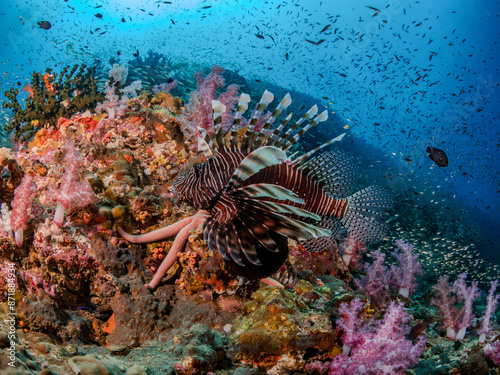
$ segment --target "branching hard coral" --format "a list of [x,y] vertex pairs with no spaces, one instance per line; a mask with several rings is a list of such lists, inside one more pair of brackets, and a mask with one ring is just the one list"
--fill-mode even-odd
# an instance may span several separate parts
[[33,73],[30,86],[33,93],[26,100],[26,108],[22,107],[17,98],[19,90],[12,88],[4,93],[7,99],[3,104],[3,108],[10,108],[15,112],[10,124],[4,129],[8,132],[14,131],[15,139],[25,140],[34,135],[37,130],[47,124],[54,127],[60,117],[68,118],[78,112],[83,112],[88,109],[93,109],[98,101],[102,101],[104,97],[97,87],[97,78],[95,77],[96,67],[86,68],[85,63],[80,66],[75,65],[70,69],[68,65],[59,74],[53,73],[49,68],[45,74]]
[[190,234],[190,230],[195,228],[202,224],[208,216],[208,212],[201,210],[194,215],[168,226],[164,228],[158,229],[148,233],[140,235],[132,235],[125,232],[122,228],[117,228],[120,235],[130,242],[138,244],[142,243],[155,242],[176,235],[175,240],[170,250],[150,283],[145,285],[149,290],[155,290],[163,277],[171,266],[172,266],[177,258],[177,254],[182,250],[183,250]]

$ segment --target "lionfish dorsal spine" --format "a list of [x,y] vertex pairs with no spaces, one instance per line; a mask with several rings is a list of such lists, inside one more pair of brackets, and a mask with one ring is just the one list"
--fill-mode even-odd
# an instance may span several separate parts
[[248,135],[244,139],[242,143],[241,149],[249,151],[254,148],[254,143],[257,137],[257,135],[254,131],[255,126],[264,111],[268,106],[274,99],[274,95],[269,91],[265,90],[250,120],[249,124]]
[[287,93],[273,112],[270,117],[264,125],[259,134],[256,141],[254,142],[255,147],[261,147],[264,141],[265,141],[266,137],[265,133],[275,121],[278,116],[289,106],[290,106],[292,102],[291,97],[289,93]]
[[271,145],[269,146],[274,146],[280,138],[280,135],[282,131],[287,125],[291,119],[294,113],[290,113],[275,130],[269,138],[265,144],[266,146]]
[[251,118],[250,123],[250,127],[252,128],[255,126],[263,112],[274,99],[274,95],[270,92],[267,90],[265,90],[258,104],[256,109]]
[[226,109],[225,105],[219,101],[213,99],[212,103],[213,121],[215,132],[215,141],[218,148],[225,148],[225,144],[223,131],[222,124],[222,116]]
[[200,134],[198,137],[198,150],[202,151],[205,157],[208,158],[215,156],[209,144],[210,137],[207,135],[206,130],[198,126],[197,129]]
[[295,167],[300,171],[306,168],[307,164],[307,161],[312,155],[328,146],[336,142],[338,142],[342,140],[345,135],[345,133],[343,133],[335,138],[321,145],[301,156],[297,158],[291,162],[291,165]]
[[284,150],[287,150],[291,148],[303,135],[305,133],[310,129],[318,124],[318,123],[326,121],[328,118],[328,112],[329,111],[325,110],[306,126],[304,127],[286,142],[286,143],[283,147]]
[[305,121],[306,121],[310,119],[316,115],[318,111],[318,109],[317,105],[315,105],[309,109],[305,114],[282,135],[281,138],[276,144],[277,147],[281,147],[295,130]]
[[235,150],[238,140],[238,133],[237,128],[241,121],[242,116],[246,112],[248,108],[248,104],[251,99],[249,95],[245,93],[241,93],[240,97],[236,112],[235,112],[232,124],[229,130],[230,134],[230,148]]

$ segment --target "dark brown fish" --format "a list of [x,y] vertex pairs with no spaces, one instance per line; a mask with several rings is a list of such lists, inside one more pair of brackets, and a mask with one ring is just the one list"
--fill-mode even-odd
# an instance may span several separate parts
[[445,152],[442,150],[432,147],[427,147],[427,152],[429,157],[440,167],[444,167],[448,166],[448,158]]
[[41,28],[45,30],[49,30],[51,27],[51,23],[47,21],[41,21],[37,23],[40,29]]
[[423,333],[429,326],[429,325],[427,321],[422,321],[424,322],[421,322],[412,327],[409,336],[411,340],[413,340],[417,339],[419,335]]

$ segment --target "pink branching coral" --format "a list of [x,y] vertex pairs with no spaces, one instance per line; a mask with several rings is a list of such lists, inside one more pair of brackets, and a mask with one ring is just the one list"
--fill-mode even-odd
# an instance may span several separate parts
[[27,227],[27,223],[30,213],[33,197],[36,193],[36,185],[31,174],[30,173],[26,173],[22,180],[20,185],[14,190],[14,199],[11,204],[13,208],[13,210],[10,218],[12,227],[15,234],[15,239],[17,246],[21,247],[23,242],[23,234]]
[[495,295],[495,292],[498,285],[498,280],[494,280],[496,281],[491,282],[491,287],[487,297],[487,303],[485,312],[481,320],[481,327],[478,333],[480,335],[479,340],[480,344],[484,342],[487,334],[491,331],[491,319],[496,310],[498,302],[500,295]]
[[495,344],[491,344],[486,347],[485,350],[485,356],[492,361],[495,365],[500,366],[500,342],[496,342]]
[[373,253],[373,258],[374,260],[372,264],[365,263],[364,266],[365,276],[358,280],[354,280],[354,284],[367,295],[371,304],[383,304],[389,295],[388,285],[389,281],[389,273],[387,267],[383,265],[385,258],[385,254],[384,254],[378,250]]
[[[448,281],[448,276],[442,276],[438,279],[438,283],[432,287],[432,290],[437,297],[431,300],[431,304],[438,308],[442,317],[442,327],[446,329],[447,338],[461,340],[465,337],[466,330],[471,324],[474,318],[473,310],[472,309],[474,300],[480,297],[480,293],[478,289],[478,283],[473,281],[469,288],[465,282],[466,274],[461,274],[451,287]],[[461,308],[456,306],[457,301],[463,304]]]
[[343,339],[344,344],[343,349],[343,355],[348,355],[352,347],[358,343],[362,342],[363,338],[359,331],[359,328],[362,322],[359,316],[363,309],[363,303],[360,298],[355,298],[349,305],[345,302],[341,303],[339,310],[339,315],[341,316],[336,323],[338,328],[344,332]]
[[[206,130],[209,135],[214,134],[212,107],[212,101],[216,99],[216,95],[217,89],[224,87],[225,81],[220,73],[224,71],[224,69],[216,65],[211,68],[211,73],[204,78],[201,71],[196,74],[198,86],[196,90],[191,93],[190,100],[186,107],[185,112],[180,115],[178,120],[181,124],[181,129],[185,136],[190,139],[194,139],[196,131],[198,126]],[[239,100],[238,92],[239,88],[237,85],[230,85],[227,89],[226,93],[220,93],[218,100],[227,107],[223,117],[223,124],[228,122],[231,115],[231,111]]]
[[390,270],[391,276],[391,286],[395,289],[397,289],[399,294],[407,298],[409,297],[409,294],[414,292],[418,285],[416,278],[418,276],[422,276],[423,272],[421,264],[418,260],[418,255],[414,254],[414,246],[411,245],[400,240],[396,240],[396,244],[400,251],[397,249],[391,253],[397,260],[399,262],[399,266],[392,265]]
[[347,236],[349,237],[340,244],[339,248],[343,255],[342,257],[346,264],[355,270],[361,268],[360,261],[363,255],[367,250],[366,245],[360,242],[355,240],[352,236]]
[[355,343],[351,351],[351,355],[337,355],[330,364],[329,375],[360,375],[383,374],[403,374],[409,365],[417,363],[425,348],[425,339],[421,335],[414,345],[411,340],[406,339],[405,335],[409,330],[407,323],[409,320],[409,316],[404,309],[403,303],[396,304],[392,302],[386,312],[384,319],[378,326],[375,332],[370,332],[366,327],[362,327],[354,332]]
[[81,155],[77,152],[73,144],[69,143],[66,147],[67,152],[65,157],[66,165],[65,173],[61,180],[59,189],[49,189],[46,194],[46,202],[49,204],[57,204],[53,222],[62,227],[65,209],[71,211],[77,207],[82,208],[93,202],[95,198],[95,194],[92,189],[89,182],[85,180],[81,181],[78,173],[78,169],[81,163],[82,159]]

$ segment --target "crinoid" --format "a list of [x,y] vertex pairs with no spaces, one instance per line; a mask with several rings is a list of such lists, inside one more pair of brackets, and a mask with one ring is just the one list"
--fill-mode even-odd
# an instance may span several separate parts
[[165,228],[137,236],[130,235],[119,229],[120,234],[132,243],[152,242],[177,234],[174,244],[148,287],[154,290],[185,244],[190,229],[203,222],[204,240],[212,251],[218,250],[224,259],[225,269],[234,276],[242,276],[248,279],[261,279],[270,276],[280,268],[288,256],[288,237],[300,241],[308,251],[323,251],[330,248],[344,227],[352,238],[365,243],[380,239],[384,234],[383,218],[385,210],[391,206],[391,200],[382,188],[375,186],[370,186],[348,197],[353,184],[351,164],[343,152],[325,152],[313,158],[313,154],[342,139],[344,134],[294,159],[286,154],[305,132],[327,118],[327,110],[319,114],[316,105],[285,130],[292,116],[288,115],[274,131],[270,126],[291,102],[290,94],[285,96],[260,131],[256,131],[256,125],[263,112],[274,98],[272,93],[265,91],[247,126],[241,129],[242,114],[247,110],[250,97],[246,94],[241,95],[232,126],[227,133],[222,132],[221,117],[226,107],[219,102],[213,101],[213,112],[215,135],[210,138],[202,128],[198,146],[205,155],[208,161],[193,166],[188,172],[179,175],[173,185],[172,192],[179,202],[185,202],[200,211],[193,216]]

